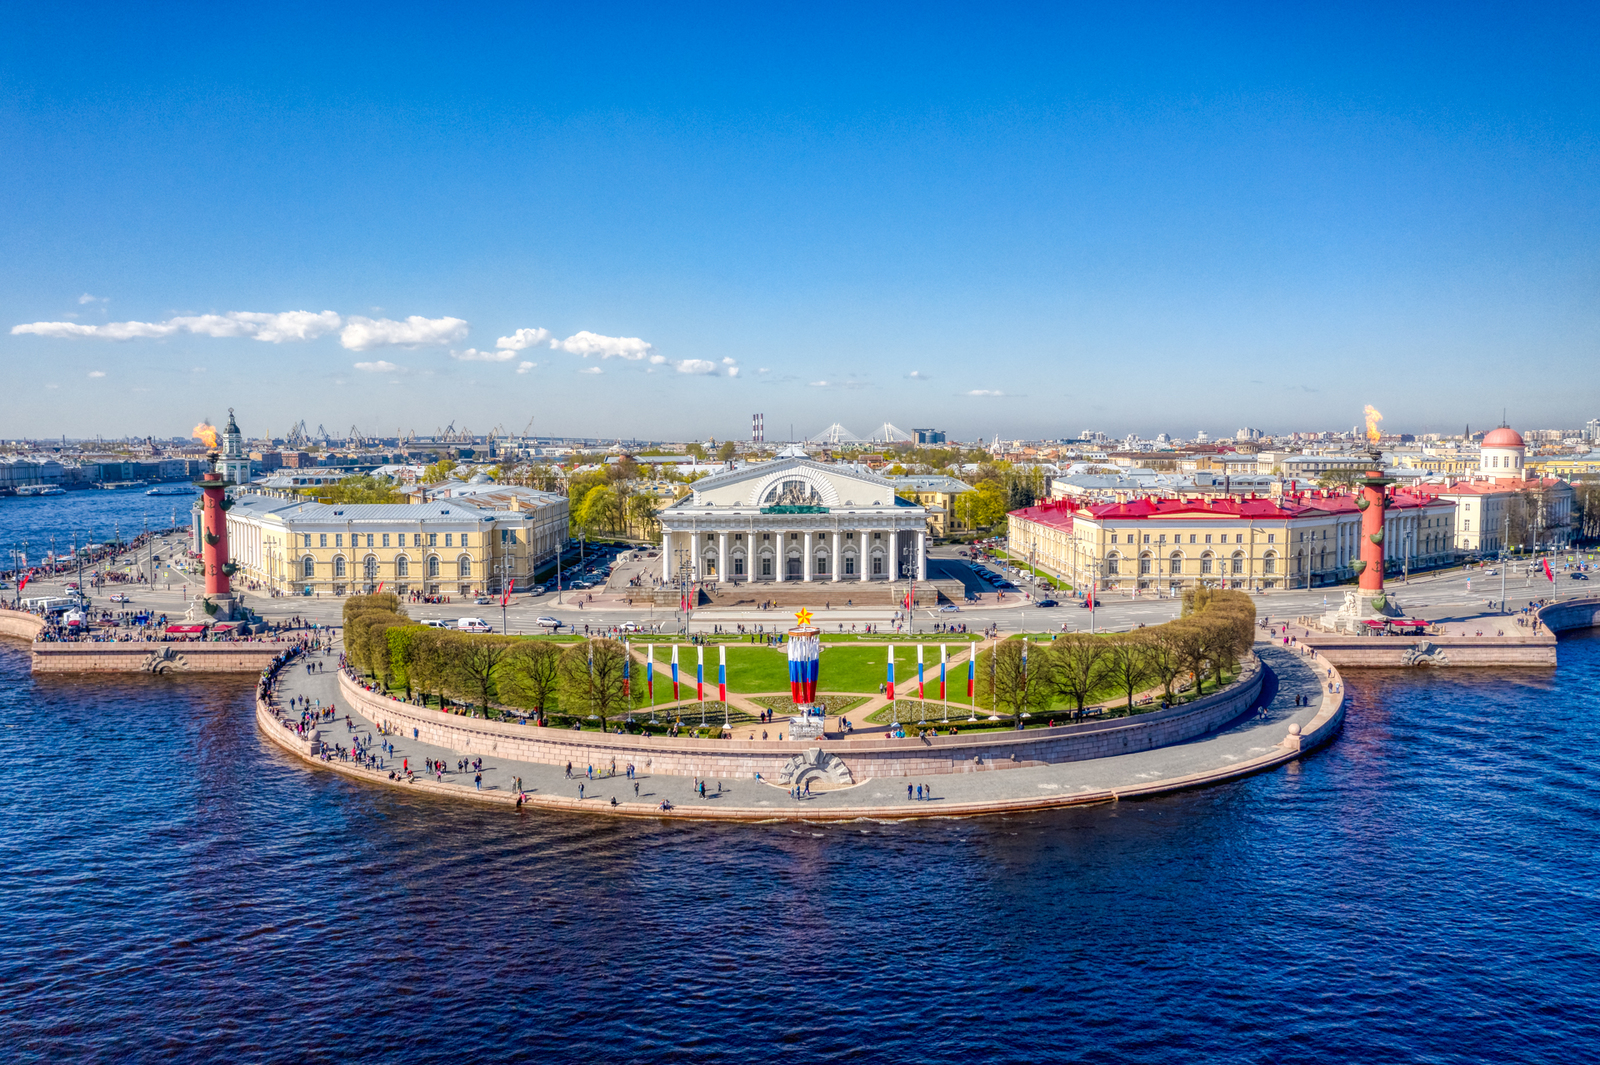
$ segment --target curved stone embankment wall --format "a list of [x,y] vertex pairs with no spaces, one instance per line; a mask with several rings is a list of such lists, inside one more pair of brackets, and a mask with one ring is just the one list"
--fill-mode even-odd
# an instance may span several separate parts
[[[1298,735],[1292,735],[1257,757],[1188,776],[1149,781],[1130,788],[938,805],[937,809],[918,804],[877,807],[867,805],[828,809],[771,807],[751,808],[686,806],[663,812],[654,804],[626,802],[613,806],[582,802],[576,798],[532,793],[524,797],[528,807],[612,816],[733,821],[849,821],[865,818],[884,819],[994,815],[1109,802],[1197,788],[1261,772],[1296,759],[1333,739],[1343,722],[1345,711],[1342,676],[1326,659],[1313,655],[1306,660],[1326,686],[1330,682],[1336,691],[1324,693],[1321,709]],[[312,764],[372,783],[478,802],[514,806],[518,797],[510,792],[482,791],[420,778],[406,784],[391,779],[383,772],[339,761],[323,762],[264,701],[257,700],[257,716],[260,727],[274,742]],[[1258,669],[1254,684],[1258,695],[1262,672]]]
[[721,740],[607,735],[489,721],[425,709],[367,691],[341,674],[340,695],[365,715],[433,744],[468,754],[482,754],[550,765],[632,763],[656,773],[729,779],[778,776],[783,764],[806,748],[816,747],[843,760],[855,780],[968,772],[1069,762],[1137,752],[1178,743],[1212,732],[1246,712],[1259,697],[1264,671],[1253,655],[1243,676],[1229,688],[1182,706],[1122,719],[1024,731],[897,740],[865,737],[803,741]]
[[0,635],[11,636],[32,642],[45,627],[44,621],[36,615],[25,612],[7,609],[0,609]]
[[1587,597],[1548,605],[1538,610],[1539,621],[1552,632],[1561,632],[1579,628],[1600,627],[1600,597]]

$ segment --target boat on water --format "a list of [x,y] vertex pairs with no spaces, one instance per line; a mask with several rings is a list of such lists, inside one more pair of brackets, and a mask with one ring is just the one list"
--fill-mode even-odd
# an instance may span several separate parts
[[179,484],[159,485],[148,490],[145,494],[149,496],[186,496],[193,495],[195,491],[190,484]]
[[18,486],[15,490],[17,495],[27,497],[65,495],[65,490],[57,485],[28,485]]

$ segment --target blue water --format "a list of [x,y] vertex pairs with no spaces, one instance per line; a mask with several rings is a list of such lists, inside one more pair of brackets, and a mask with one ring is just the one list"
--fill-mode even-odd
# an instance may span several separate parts
[[30,562],[39,562],[53,549],[64,555],[70,551],[75,533],[79,544],[106,542],[118,532],[128,541],[146,529],[163,529],[175,524],[187,527],[194,497],[154,497],[146,495],[147,488],[111,490],[76,490],[60,496],[30,497],[0,497],[0,569],[10,569],[12,549],[23,549],[24,541]]
[[0,1040],[7,1060],[296,1061],[613,1061],[1572,1062],[1600,1060],[1599,800],[1595,784],[1600,638],[1564,639],[1559,671],[1394,671],[1353,675],[1348,725],[1335,745],[1299,763],[1225,786],[1155,800],[1013,818],[818,826],[657,823],[485,809],[359,785],[287,760],[255,734],[247,682],[190,678],[31,678],[20,645],[0,640],[0,908]]

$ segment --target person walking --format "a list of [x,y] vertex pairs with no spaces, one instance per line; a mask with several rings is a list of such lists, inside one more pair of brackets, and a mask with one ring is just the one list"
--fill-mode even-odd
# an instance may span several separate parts
[[580,782],[578,792],[580,801],[584,799],[584,794],[585,786],[583,782]]
[[482,775],[480,771],[475,777],[475,786],[476,790],[481,791],[482,789]]

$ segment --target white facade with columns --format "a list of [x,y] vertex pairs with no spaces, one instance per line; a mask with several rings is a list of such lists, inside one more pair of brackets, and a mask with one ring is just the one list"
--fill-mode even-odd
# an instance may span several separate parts
[[658,513],[663,533],[661,578],[669,581],[687,564],[695,581],[766,582],[848,582],[926,579],[927,508],[897,498],[893,483],[864,468],[823,464],[796,456],[727,471],[693,483],[691,494]]

